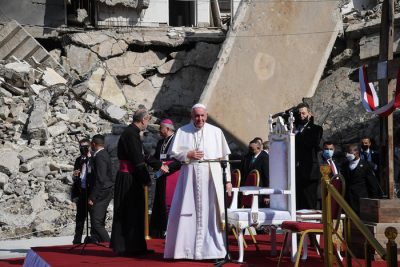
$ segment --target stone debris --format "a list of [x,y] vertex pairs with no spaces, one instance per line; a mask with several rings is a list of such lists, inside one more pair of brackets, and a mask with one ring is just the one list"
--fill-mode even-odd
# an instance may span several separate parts
[[[178,37],[171,39],[165,30],[148,31],[144,29],[127,34],[114,31],[90,31],[72,34],[67,34],[62,37],[62,47],[52,50],[49,55],[60,64],[67,75],[64,76],[56,69],[30,61],[19,61],[12,57],[0,63],[0,236],[10,237],[41,231],[34,235],[72,234],[74,229],[75,207],[70,198],[74,160],[79,154],[77,139],[88,138],[97,133],[106,134],[106,147],[112,158],[114,176],[118,167],[117,146],[119,136],[130,120],[129,115],[138,108],[146,107],[154,113],[146,134],[144,145],[147,152],[152,154],[159,138],[158,127],[159,118],[169,116],[180,125],[187,122],[187,111],[199,97],[218,54],[220,44],[226,35],[219,30],[202,30],[207,41],[196,44],[197,35],[186,28],[173,28]],[[107,227],[111,226],[112,212],[107,218]],[[221,33],[215,38],[209,36],[208,32]],[[68,134],[72,132],[81,132],[77,136]],[[85,14],[81,14],[83,24],[86,19]],[[58,230],[63,225],[70,226]],[[111,203],[109,210],[114,210]]]
[[47,67],[43,74],[42,79],[42,84],[45,86],[52,86],[58,84],[66,84],[67,82],[67,80],[65,79],[55,71],[52,69]]

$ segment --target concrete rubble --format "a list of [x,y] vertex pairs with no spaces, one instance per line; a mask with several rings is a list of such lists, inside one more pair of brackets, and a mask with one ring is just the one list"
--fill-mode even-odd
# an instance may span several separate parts
[[[64,234],[69,235],[73,234],[75,215],[75,204],[71,202],[70,193],[74,160],[79,154],[78,146],[75,136],[67,133],[81,131],[77,138],[90,137],[97,133],[106,134],[107,150],[111,153],[115,175],[118,165],[116,145],[122,130],[129,122],[129,115],[138,108],[145,107],[151,110],[154,115],[145,137],[145,150],[152,154],[159,138],[158,127],[159,118],[170,117],[180,125],[187,122],[189,108],[197,101],[217,56],[224,35],[217,35],[217,39],[205,35],[203,42],[185,40],[185,29],[180,29],[180,38],[172,39],[156,30],[157,35],[148,30],[142,35],[118,33],[111,31],[97,31],[64,35],[59,47],[47,53],[62,67],[65,73],[58,71],[47,64],[43,65],[13,58],[0,61],[0,236],[8,238],[36,232],[36,236]],[[113,205],[110,205],[107,220],[107,228],[111,225]]]

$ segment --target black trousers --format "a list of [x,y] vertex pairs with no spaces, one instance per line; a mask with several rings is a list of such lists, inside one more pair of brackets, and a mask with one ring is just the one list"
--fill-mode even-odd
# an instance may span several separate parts
[[112,198],[113,192],[113,188],[110,188],[102,192],[102,197],[94,201],[94,205],[90,208],[91,226],[91,237],[95,239],[96,241],[101,242],[109,242],[110,238],[108,233],[105,228],[105,224],[107,209],[110,202]]
[[316,209],[317,207],[317,196],[318,180],[302,180],[296,182],[296,208],[297,210],[302,209]]
[[76,205],[77,209],[75,221],[76,221],[75,233],[74,237],[74,241],[79,242],[81,242],[82,237],[86,218],[87,208],[87,200],[86,202],[87,197],[86,193],[87,193],[86,189],[81,188],[80,191]]

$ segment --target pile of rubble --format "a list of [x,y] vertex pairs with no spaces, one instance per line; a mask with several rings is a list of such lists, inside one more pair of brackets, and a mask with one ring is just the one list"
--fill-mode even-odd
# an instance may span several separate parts
[[[116,157],[116,147],[119,136],[129,121],[129,114],[134,110],[143,106],[151,110],[154,115],[144,141],[145,149],[151,153],[159,137],[158,132],[157,117],[169,116],[180,124],[187,122],[189,108],[200,96],[219,51],[219,44],[194,41],[187,43],[185,36],[173,36],[176,31],[167,31],[162,38],[137,36],[133,34],[118,34],[112,31],[105,31],[71,34],[62,37],[62,47],[49,52],[59,67],[55,68],[30,60],[18,60],[15,56],[0,61],[0,236],[4,239],[35,235],[72,235],[74,228],[75,204],[71,202],[70,195],[74,159],[79,155],[77,138],[90,137],[97,133],[106,134],[107,149],[112,157],[114,172],[118,165]],[[111,203],[108,214],[107,226],[110,230],[113,207]],[[79,131],[79,135],[70,135]]]
[[[41,234],[53,234],[59,226],[71,224],[74,217],[74,205],[70,200],[69,192],[72,181],[72,175],[74,158],[79,154],[78,146],[74,136],[67,135],[72,131],[81,131],[83,136],[90,136],[96,133],[110,133],[112,126],[111,122],[101,117],[98,110],[92,108],[79,100],[68,87],[66,79],[52,69],[48,68],[33,67],[25,62],[13,62],[0,62],[0,213],[1,237],[7,237],[16,236],[37,231]],[[70,225],[69,232],[74,227]]]

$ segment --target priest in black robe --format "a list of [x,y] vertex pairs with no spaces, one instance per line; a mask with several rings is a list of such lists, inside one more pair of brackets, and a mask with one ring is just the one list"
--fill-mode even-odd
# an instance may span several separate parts
[[161,175],[156,174],[156,185],[150,224],[150,236],[157,238],[164,238],[167,225],[168,213],[170,207],[173,194],[179,173],[175,173],[181,168],[181,163],[178,161],[172,158],[167,154],[170,146],[173,142],[175,132],[175,128],[172,121],[169,119],[164,119],[160,124],[160,136],[163,137],[157,144],[154,157],[168,165],[169,173]]
[[164,172],[168,172],[168,167],[163,165],[160,161],[145,157],[143,151],[143,144],[140,136],[140,132],[146,129],[151,117],[146,109],[138,109],[133,116],[133,122],[124,131],[120,137],[118,144],[118,157],[120,165],[115,184],[114,199],[114,213],[110,246],[119,256],[135,256],[148,254],[155,251],[148,250],[144,233],[144,215],[145,203],[144,186],[151,184],[150,176],[147,168],[147,164],[157,170],[161,169]]

